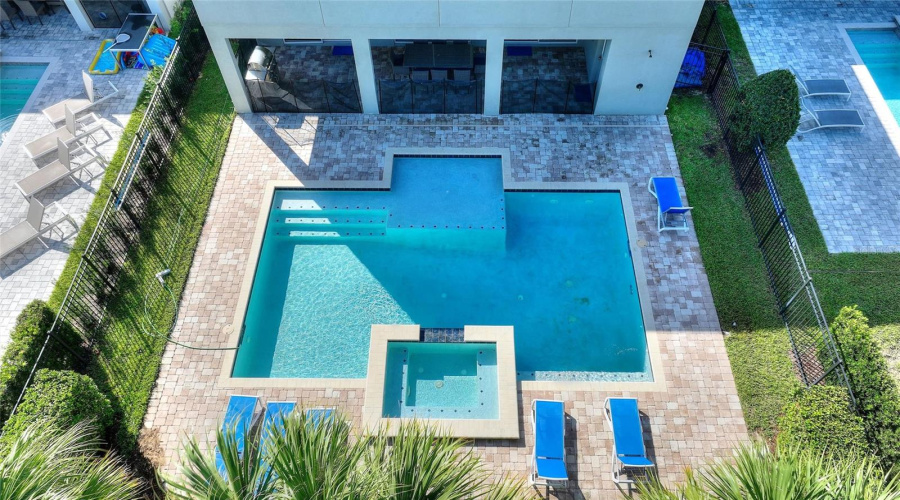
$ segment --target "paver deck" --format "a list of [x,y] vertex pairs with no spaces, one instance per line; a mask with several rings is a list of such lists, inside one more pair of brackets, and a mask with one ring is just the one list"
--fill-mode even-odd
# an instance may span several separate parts
[[890,23],[894,15],[900,14],[900,5],[895,1],[878,0],[830,2],[767,0],[743,0],[732,4],[757,72],[761,73],[792,66],[806,78],[844,78],[853,94],[850,100],[817,97],[808,101],[819,109],[850,107],[859,110],[866,125],[862,130],[821,130],[799,135],[789,142],[788,147],[830,252],[900,252],[900,185],[895,181],[900,175],[900,133],[896,127],[891,131],[882,124],[857,74],[865,68],[858,66],[842,35],[841,24],[872,23]]
[[[225,328],[233,319],[264,188],[269,180],[373,180],[381,177],[386,147],[509,147],[512,172],[516,181],[566,181],[623,182],[629,186],[653,314],[658,332],[666,391],[625,393],[639,398],[651,452],[665,481],[680,479],[684,468],[729,455],[733,446],[748,436],[694,231],[659,235],[656,230],[656,203],[645,187],[650,175],[680,175],[665,117],[614,117],[523,115],[498,118],[458,115],[441,116],[301,115],[242,115],[237,118],[182,302],[172,339],[199,346],[216,347],[226,346],[229,335]],[[221,424],[228,393],[255,394],[266,400],[294,400],[308,406],[336,406],[348,414],[360,429],[364,389],[224,388],[218,384],[223,358],[234,352],[189,350],[170,344],[165,354],[144,426],[157,431],[168,471],[175,470],[177,453],[185,434],[207,436]],[[564,399],[568,416],[567,442],[573,486],[567,498],[615,498],[620,495],[608,473],[612,439],[601,412],[604,399],[622,392],[558,391],[519,391],[520,439],[509,441],[475,441],[474,447],[498,474],[508,471],[525,477],[533,443],[529,407],[534,398]]]
[[[98,30],[88,33],[81,32],[65,9],[59,9],[53,16],[42,16],[43,25],[14,20],[18,29],[4,31],[0,40],[2,51],[1,61],[28,61],[49,63],[44,84],[36,90],[30,104],[21,113],[0,148],[0,230],[5,230],[24,219],[29,204],[14,185],[17,181],[56,159],[55,152],[35,161],[28,158],[22,146],[62,125],[50,123],[40,110],[83,92],[81,71],[88,68],[102,39],[115,37],[116,30]],[[67,224],[62,224],[65,234],[46,235],[42,242],[35,240],[0,261],[0,355],[4,351],[16,318],[25,305],[35,299],[47,299],[66,262],[75,231]],[[119,90],[119,95],[90,109],[101,117],[107,135],[101,132],[92,135],[102,143],[96,148],[108,161],[114,152],[141,90],[146,71],[128,69],[111,76],[94,76],[95,84],[106,87],[104,81],[111,81]],[[102,170],[93,165],[90,170],[101,175],[89,182],[61,181],[35,196],[44,204],[58,202],[81,224],[102,178]],[[44,221],[54,220],[56,214],[48,210]]]

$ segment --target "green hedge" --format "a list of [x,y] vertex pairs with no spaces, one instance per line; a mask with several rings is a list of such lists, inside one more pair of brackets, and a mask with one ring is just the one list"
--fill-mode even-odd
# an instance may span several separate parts
[[787,406],[779,422],[779,441],[789,444],[793,444],[818,451],[831,451],[842,453],[854,451],[865,452],[868,448],[862,419],[852,410],[848,393],[845,388],[832,386],[815,386],[807,390],[801,390],[794,401]]
[[[0,427],[6,421],[22,390],[36,360],[44,344],[46,336],[55,318],[55,312],[42,301],[36,300],[27,305],[19,315],[8,345],[0,363]],[[70,346],[74,352],[80,354],[81,359],[72,352],[60,346],[58,342],[51,340],[41,362],[41,367],[54,370],[67,369],[81,371],[85,368],[83,360],[88,358],[88,352],[81,348],[81,338],[66,324],[62,324],[56,333],[56,338]]]
[[784,146],[797,130],[800,116],[799,92],[793,74],[786,70],[777,70],[757,76],[743,85],[738,96],[739,102],[731,118],[730,127],[734,140],[739,147],[749,148],[755,136],[759,136],[765,146],[775,148]]
[[863,419],[868,441],[888,466],[900,464],[900,393],[896,383],[889,373],[887,363],[878,344],[873,340],[867,317],[855,307],[843,307],[832,325],[832,331],[838,343],[849,374],[858,412]]
[[41,369],[37,373],[35,379],[26,392],[22,402],[14,415],[10,418],[5,426],[0,448],[4,448],[15,440],[18,435],[35,422],[52,422],[61,428],[66,429],[84,420],[92,420],[100,436],[105,437],[112,422],[113,411],[109,399],[101,392],[90,377],[70,371],[58,371]]

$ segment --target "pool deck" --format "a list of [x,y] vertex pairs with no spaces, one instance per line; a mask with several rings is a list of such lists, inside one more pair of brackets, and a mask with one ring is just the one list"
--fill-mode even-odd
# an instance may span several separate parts
[[757,73],[793,66],[805,78],[843,78],[853,92],[851,99],[820,97],[808,99],[815,109],[853,108],[859,111],[866,126],[861,130],[826,129],[798,135],[788,143],[788,148],[830,252],[900,252],[900,146],[900,128],[879,97],[872,97],[879,92],[865,66],[859,64],[845,41],[844,29],[846,25],[891,23],[900,10],[895,0],[848,0],[840,2],[816,2],[801,0],[740,0],[732,4]]
[[[58,158],[54,152],[36,160],[29,159],[22,146],[62,125],[50,123],[40,110],[63,100],[83,93],[81,71],[88,68],[102,39],[113,37],[117,30],[98,30],[88,33],[81,32],[65,9],[60,9],[52,16],[42,16],[43,25],[14,20],[18,29],[4,30],[0,39],[2,50],[0,61],[49,63],[43,81],[35,90],[29,103],[20,114],[0,149],[0,230],[5,230],[24,220],[29,205],[15,186],[16,182]],[[76,232],[67,222],[60,226],[64,233],[48,234],[41,242],[35,240],[0,261],[0,355],[5,349],[16,318],[26,304],[35,299],[47,299],[64,267]],[[99,116],[109,136],[99,131],[92,136],[102,143],[96,148],[108,161],[112,156],[136,102],[147,72],[142,70],[123,70],[113,76],[93,76],[95,84],[102,89],[109,80],[119,89],[119,95],[90,109]],[[64,179],[36,195],[37,200],[46,205],[56,201],[81,224],[101,181],[103,172],[96,164],[87,168],[98,175],[95,179],[76,182]],[[55,220],[59,213],[53,208],[48,208],[44,222]]]
[[[238,115],[182,302],[172,339],[206,347],[226,347],[234,316],[266,186],[272,181],[369,181],[381,178],[387,148],[509,148],[511,176],[520,183],[624,183],[633,203],[639,250],[656,330],[663,384],[648,384],[644,391],[611,384],[604,390],[583,390],[583,386],[559,383],[536,390],[518,388],[520,437],[515,440],[476,440],[474,447],[498,475],[508,471],[526,477],[533,444],[530,409],[532,399],[558,399],[566,402],[568,466],[573,486],[560,498],[619,498],[621,490],[610,479],[611,434],[601,410],[606,396],[637,396],[648,446],[663,481],[681,480],[684,468],[729,455],[734,445],[748,438],[745,424],[694,231],[656,233],[656,202],[646,189],[649,176],[680,176],[666,119],[662,116],[616,117],[533,115],[486,117],[462,115],[432,116],[380,115]],[[229,393],[257,395],[266,400],[293,400],[305,406],[338,407],[353,419],[355,429],[362,428],[365,389],[358,387],[243,387],[236,389],[222,386],[221,368],[230,351],[198,351],[170,345],[165,353],[144,426],[156,431],[165,456],[164,469],[174,471],[178,449],[185,435],[209,436],[221,423]]]

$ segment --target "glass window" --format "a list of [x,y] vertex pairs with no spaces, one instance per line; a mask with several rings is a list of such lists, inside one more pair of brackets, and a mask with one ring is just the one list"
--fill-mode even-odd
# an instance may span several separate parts
[[133,13],[150,13],[145,0],[80,0],[81,4],[88,16],[94,28],[120,28],[128,14]]

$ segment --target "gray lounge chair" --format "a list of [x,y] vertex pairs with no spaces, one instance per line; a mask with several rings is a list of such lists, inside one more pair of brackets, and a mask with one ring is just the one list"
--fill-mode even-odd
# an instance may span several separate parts
[[[809,108],[804,101],[800,125],[797,130],[798,133],[805,133],[825,128],[863,128],[865,125],[858,111],[854,109],[826,109],[818,110]],[[804,128],[804,124],[812,125]]]
[[39,14],[43,13],[48,14],[47,10],[48,8],[46,4],[42,3],[38,3],[37,8],[29,1],[25,0],[12,0],[20,10],[20,15],[25,17],[28,20],[29,24],[32,24],[31,18],[36,18],[42,26],[43,24]]
[[89,74],[83,71],[82,76],[84,88],[84,93],[78,96],[63,101],[53,105],[43,110],[43,114],[53,123],[59,122],[65,119],[67,106],[74,114],[78,114],[87,110],[117,95],[119,91],[109,80],[105,81],[109,86],[109,91],[101,91],[94,87],[93,80]]
[[429,81],[429,70],[413,70],[411,73],[411,79],[414,81]]
[[466,70],[456,69],[452,73],[452,79],[455,81],[462,81],[466,82],[471,81],[472,71],[467,69]]
[[80,139],[86,137],[103,128],[99,118],[96,114],[92,113],[86,116],[76,120],[71,110],[66,107],[66,122],[64,126],[53,131],[33,141],[23,145],[29,157],[35,159],[56,151],[58,145],[57,138],[67,144]]
[[[15,184],[24,197],[28,198],[48,187],[66,178],[73,178],[95,162],[105,168],[105,157],[85,146],[73,149],[58,138],[58,159],[34,172]],[[71,159],[72,153],[77,151],[87,153],[87,158],[73,164]],[[96,176],[92,175],[91,180]]]
[[43,221],[45,206],[32,197],[29,201],[29,208],[25,220],[0,234],[0,260],[33,240],[39,238],[56,227],[64,221],[69,221],[77,230],[78,226],[75,221],[58,203],[54,203],[63,216],[45,225]]
[[844,79],[803,79],[795,69],[790,68],[797,82],[801,97],[830,96],[844,96],[848,101],[851,96],[851,92]]
[[431,70],[431,81],[443,81],[448,79],[448,70]]

